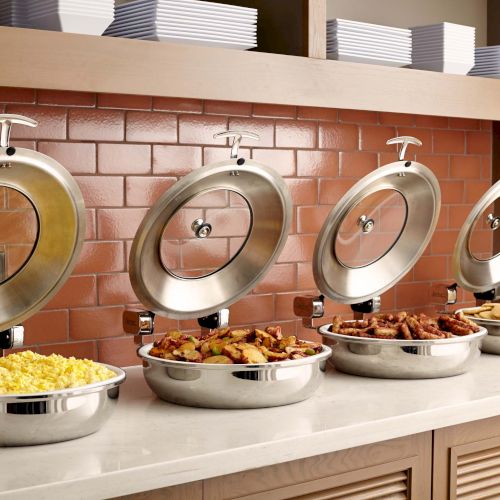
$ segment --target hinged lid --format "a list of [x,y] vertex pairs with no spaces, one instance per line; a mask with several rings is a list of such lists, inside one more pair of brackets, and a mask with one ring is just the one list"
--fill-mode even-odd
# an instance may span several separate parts
[[[372,299],[390,288],[409,271],[424,251],[436,226],[440,209],[440,191],[438,181],[432,172],[421,163],[402,160],[377,169],[357,182],[341,199],[327,217],[316,243],[313,264],[314,278],[319,289],[323,294],[340,303],[355,304]],[[400,137],[397,142],[419,144],[417,139]]]
[[[225,308],[247,294],[259,281],[277,258],[285,243],[291,221],[292,206],[287,188],[283,180],[274,170],[249,159],[237,158],[234,145],[230,160],[201,167],[187,175],[167,190],[146,215],[135,236],[130,255],[130,277],[133,288],[140,301],[151,311],[179,319],[203,317]],[[187,259],[192,259],[193,265],[187,265]],[[243,133],[237,133],[240,139]]]
[[456,242],[453,255],[453,271],[458,284],[466,290],[477,293],[484,292],[500,286],[500,255],[495,244],[495,239],[499,237],[496,232],[500,226],[500,209],[497,201],[500,196],[500,181],[498,181],[485,193],[472,209],[461,229]]
[[5,330],[23,321],[41,309],[63,285],[75,265],[85,235],[85,208],[80,190],[70,173],[54,160],[40,153],[30,150],[8,146],[11,124],[19,124],[34,127],[38,123],[21,115],[0,115],[0,185],[1,189],[0,212],[2,229],[0,236],[0,330]]

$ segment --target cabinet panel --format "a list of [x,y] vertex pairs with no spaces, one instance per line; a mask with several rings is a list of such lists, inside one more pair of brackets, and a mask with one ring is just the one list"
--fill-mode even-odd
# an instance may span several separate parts
[[500,417],[492,418],[460,425],[434,431],[434,460],[433,483],[433,497],[438,500],[444,499],[459,500],[475,500],[485,498],[500,498]]
[[181,485],[158,489],[135,494],[118,497],[112,500],[202,500],[202,481],[190,483]]
[[272,500],[298,498],[306,500],[333,499],[344,499],[355,500],[379,498],[390,499],[412,499],[423,500],[431,498],[431,433],[424,433],[380,443],[272,466],[229,475],[204,481],[204,500],[236,499],[243,500]]

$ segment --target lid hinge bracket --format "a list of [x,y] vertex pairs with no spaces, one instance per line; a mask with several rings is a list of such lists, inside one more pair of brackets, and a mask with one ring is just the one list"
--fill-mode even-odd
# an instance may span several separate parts
[[380,296],[376,296],[364,302],[353,304],[351,304],[351,308],[354,314],[354,319],[358,320],[363,319],[365,314],[376,313],[380,311],[381,305],[381,300]]
[[227,309],[222,309],[210,315],[204,317],[198,318],[198,324],[200,325],[202,334],[208,333],[212,330],[219,328],[226,328],[229,324],[229,309],[225,308]]
[[301,296],[295,297],[293,305],[295,315],[302,318],[302,323],[305,328],[316,329],[320,326],[316,320],[324,316],[324,295],[315,296],[309,295],[307,296]]
[[122,321],[124,331],[129,334],[134,335],[134,344],[141,346],[144,344],[144,336],[153,335],[154,331],[155,313],[143,310],[130,309],[123,312]]

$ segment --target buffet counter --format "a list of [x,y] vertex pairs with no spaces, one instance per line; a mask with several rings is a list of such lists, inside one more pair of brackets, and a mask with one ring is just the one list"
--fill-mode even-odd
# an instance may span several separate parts
[[307,401],[289,406],[251,410],[214,410],[184,407],[166,403],[154,396],[144,381],[141,367],[127,368],[127,380],[122,387],[116,411],[102,430],[91,436],[63,443],[30,447],[0,449],[0,498],[19,499],[105,498],[152,490],[333,452],[500,415],[500,357],[483,354],[468,374],[450,378],[431,380],[382,380],[345,375],[331,370],[315,395]]

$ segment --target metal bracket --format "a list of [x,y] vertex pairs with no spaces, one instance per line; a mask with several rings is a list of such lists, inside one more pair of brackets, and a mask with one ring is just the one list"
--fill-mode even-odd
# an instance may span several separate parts
[[136,310],[124,310],[122,317],[122,322],[123,328],[126,333],[134,335],[134,341],[136,345],[143,346],[143,337],[146,335],[152,335],[154,332],[154,323],[155,315],[152,311]]
[[21,325],[17,325],[5,330],[0,332],[0,353],[3,358],[3,351],[6,349],[18,348],[23,346],[24,338],[24,327]]
[[401,144],[401,148],[399,150],[399,159],[400,161],[404,160],[406,150],[409,144],[417,146],[422,146],[422,141],[417,138],[410,136],[400,136],[387,140],[386,144],[388,145],[397,144]]
[[457,293],[458,285],[454,283],[450,285],[440,283],[442,284],[435,284],[431,289],[431,304],[443,309],[441,309],[436,312],[440,313],[448,313],[448,306],[456,304],[457,300]]
[[214,329],[227,327],[229,324],[229,309],[223,309],[211,315],[204,317],[198,318],[198,323],[201,328],[202,334],[207,333]]
[[295,315],[302,318],[302,323],[305,328],[316,329],[320,326],[315,320],[324,317],[324,295],[318,296],[299,296],[294,298],[293,306]]
[[492,302],[497,301],[500,297],[499,290],[496,288],[483,292],[478,292],[474,293],[474,296],[476,300],[476,305],[479,306],[486,302]]
[[239,154],[239,149],[242,138],[247,138],[255,140],[260,140],[260,137],[256,134],[251,132],[243,131],[237,131],[229,130],[227,131],[221,132],[214,134],[213,139],[224,138],[233,138],[233,141],[231,145],[231,153],[230,158],[234,159],[238,158]]
[[351,304],[351,308],[354,314],[354,319],[358,320],[363,319],[365,314],[369,314],[379,312],[381,307],[381,300],[380,296],[376,296],[369,300],[364,302],[355,304]]

